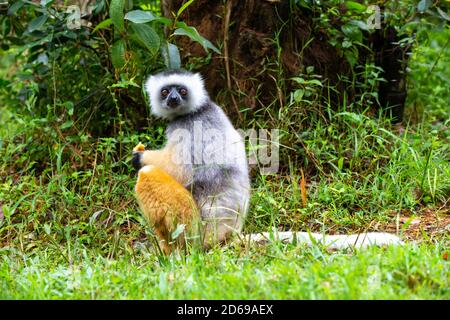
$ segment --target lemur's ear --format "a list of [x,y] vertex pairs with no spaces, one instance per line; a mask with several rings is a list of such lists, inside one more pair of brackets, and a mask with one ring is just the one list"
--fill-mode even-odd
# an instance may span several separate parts
[[156,85],[155,76],[153,75],[151,76],[149,76],[145,82],[144,87],[145,90],[149,98],[151,98],[152,93],[151,88]]
[[158,79],[158,75],[151,75],[153,76],[149,76],[145,83],[144,88],[147,94],[150,101],[151,111],[153,114],[159,117],[164,117],[164,113],[160,105],[159,99],[159,95],[160,87]]

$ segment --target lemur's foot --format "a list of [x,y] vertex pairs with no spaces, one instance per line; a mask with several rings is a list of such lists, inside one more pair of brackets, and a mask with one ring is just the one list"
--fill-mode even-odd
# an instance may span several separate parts
[[142,154],[145,150],[145,146],[141,143],[140,142],[133,148],[133,152],[132,154],[133,156],[131,162],[132,160],[132,164],[135,170],[139,170],[142,166],[141,162]]

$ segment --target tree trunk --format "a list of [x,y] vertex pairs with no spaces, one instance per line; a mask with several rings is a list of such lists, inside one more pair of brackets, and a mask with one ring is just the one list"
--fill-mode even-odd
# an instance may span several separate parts
[[372,38],[372,48],[375,53],[375,60],[377,65],[381,67],[384,71],[382,75],[385,81],[380,83],[378,93],[380,105],[384,113],[388,116],[392,117],[394,123],[402,121],[406,96],[406,71],[408,56],[410,49],[410,45],[400,46],[399,43],[403,38],[398,35],[394,27],[388,26],[377,31]]

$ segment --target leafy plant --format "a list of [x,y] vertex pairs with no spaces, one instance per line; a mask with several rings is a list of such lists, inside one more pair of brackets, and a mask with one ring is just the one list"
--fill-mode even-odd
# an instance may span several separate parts
[[335,0],[327,1],[305,0],[294,0],[295,5],[312,11],[316,28],[326,32],[330,44],[339,49],[353,68],[358,64],[360,52],[364,48],[369,36],[380,29],[384,29],[394,25],[399,35],[406,35],[409,39],[405,38],[405,42],[413,40],[413,34],[429,24],[444,26],[450,19],[448,13],[449,5],[448,1],[414,0],[392,1],[382,1],[375,4],[371,1],[363,1]]
[[[99,0],[84,9],[74,6],[66,6],[52,0],[38,3],[19,0],[11,4],[6,15],[0,16],[2,50],[6,50],[9,57],[12,76],[2,81],[1,90],[7,94],[1,97],[12,107],[24,115],[30,115],[37,126],[30,126],[30,131],[35,130],[37,138],[26,141],[28,147],[34,149],[33,159],[42,159],[32,164],[41,169],[46,166],[37,163],[49,158],[47,145],[59,140],[75,147],[63,149],[63,158],[72,157],[76,149],[84,144],[87,137],[117,136],[124,138],[125,132],[148,126],[158,129],[158,121],[148,121],[148,104],[145,100],[142,85],[147,75],[160,69],[181,67],[180,51],[173,42],[176,37],[185,36],[202,44],[205,49],[219,52],[217,48],[198,33],[196,29],[182,22],[183,9],[172,19],[160,16],[158,10],[151,11],[146,1],[111,0]],[[123,145],[118,141],[119,152],[123,152]]]
[[[18,63],[26,61],[23,69],[19,70],[16,81],[25,80],[38,84],[37,90],[30,92],[30,85],[23,88],[25,95],[36,95],[38,103],[32,111],[44,116],[50,107],[56,118],[64,118],[69,114],[63,105],[69,100],[75,107],[70,115],[73,122],[89,120],[96,123],[96,129],[108,128],[114,120],[104,113],[99,115],[97,109],[116,109],[122,121],[139,121],[133,113],[142,114],[144,110],[141,105],[145,104],[138,90],[146,75],[161,68],[181,68],[179,49],[172,42],[175,37],[186,36],[202,45],[206,50],[220,51],[206,39],[201,36],[195,28],[188,26],[180,20],[183,12],[190,2],[172,19],[159,16],[156,12],[141,9],[146,3],[135,2],[133,6],[138,8],[133,10],[125,0],[112,0],[109,4],[104,0],[97,1],[83,12],[76,6],[65,7],[52,1],[44,1],[39,4],[20,0],[11,4],[7,15],[0,18],[2,29],[1,41],[4,50],[11,48],[11,53],[15,55]],[[64,129],[71,128],[67,125]]]

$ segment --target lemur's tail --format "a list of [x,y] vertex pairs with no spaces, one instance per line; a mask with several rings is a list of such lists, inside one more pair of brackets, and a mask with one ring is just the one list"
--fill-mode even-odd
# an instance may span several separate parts
[[265,232],[253,234],[242,235],[238,237],[237,241],[244,243],[259,243],[263,244],[268,242],[277,241],[311,245],[316,244],[320,244],[332,249],[361,248],[371,246],[402,245],[403,243],[400,238],[395,235],[388,233],[365,233],[346,235],[326,235],[319,233],[297,232],[288,231],[284,232],[274,231],[276,232]]

